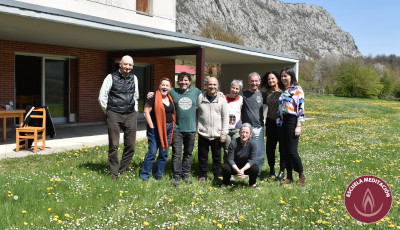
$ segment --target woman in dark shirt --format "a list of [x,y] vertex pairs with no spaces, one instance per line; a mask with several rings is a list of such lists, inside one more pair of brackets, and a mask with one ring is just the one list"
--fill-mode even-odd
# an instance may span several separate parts
[[144,114],[147,124],[148,151],[145,156],[142,169],[140,176],[142,180],[148,180],[149,178],[152,167],[157,154],[157,150],[159,149],[159,154],[157,158],[156,167],[153,173],[153,177],[157,180],[161,180],[167,160],[169,147],[172,139],[173,130],[175,125],[175,109],[172,97],[168,94],[171,88],[171,82],[169,78],[164,78],[160,81],[159,90],[155,92],[155,96],[146,100],[144,111]]
[[247,178],[246,175],[249,175],[249,185],[257,189],[260,189],[256,184],[256,180],[258,175],[259,169],[257,163],[257,149],[256,145],[254,141],[250,139],[252,133],[251,129],[251,125],[248,123],[244,123],[241,127],[239,131],[240,137],[232,140],[230,144],[228,149],[228,153],[227,162],[225,162],[222,168],[223,172],[223,180],[222,187],[227,187],[230,182],[231,175],[238,175],[238,178],[244,179]]
[[267,115],[265,124],[266,128],[266,135],[267,139],[266,146],[266,151],[268,162],[270,169],[270,179],[275,179],[280,180],[284,179],[285,162],[284,161],[281,153],[280,155],[280,170],[278,176],[276,176],[274,167],[275,163],[275,154],[276,148],[278,141],[278,133],[279,129],[276,123],[279,102],[279,98],[282,92],[283,86],[278,74],[274,71],[270,71],[263,75],[261,86],[266,89],[266,104],[268,107]]

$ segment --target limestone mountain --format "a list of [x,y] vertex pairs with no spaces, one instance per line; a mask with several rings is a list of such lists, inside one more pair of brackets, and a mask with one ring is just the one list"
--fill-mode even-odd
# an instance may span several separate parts
[[335,19],[323,8],[318,6],[307,4],[293,4],[285,3],[275,0],[177,0],[177,21],[176,26],[178,32],[197,35],[201,35],[201,27],[210,22],[220,25],[223,28],[239,36],[243,41],[245,46],[262,49],[267,51],[295,56],[307,59],[316,59],[329,55],[345,55],[354,57],[361,56],[351,34],[342,30],[336,23]]

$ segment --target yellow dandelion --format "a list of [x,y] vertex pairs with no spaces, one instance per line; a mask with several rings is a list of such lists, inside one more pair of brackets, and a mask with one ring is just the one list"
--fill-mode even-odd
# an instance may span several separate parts
[[149,224],[146,220],[144,223],[144,226],[148,226]]
[[151,210],[149,210],[149,213],[152,214],[154,212]]
[[52,210],[52,208],[48,208],[48,212],[51,212]]
[[25,214],[28,212],[26,210],[22,210],[22,213]]
[[220,228],[222,228],[222,224],[217,224],[218,228],[222,229]]

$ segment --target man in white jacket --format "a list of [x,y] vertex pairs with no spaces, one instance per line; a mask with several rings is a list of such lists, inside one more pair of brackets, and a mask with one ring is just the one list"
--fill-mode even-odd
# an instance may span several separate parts
[[207,179],[208,165],[208,153],[211,146],[211,148],[213,163],[212,172],[214,176],[214,180],[218,179],[220,173],[221,163],[221,143],[225,142],[228,133],[229,117],[226,99],[217,96],[219,85],[217,78],[212,77],[207,80],[207,91],[199,95],[197,100],[198,118],[197,128],[198,138],[198,158],[201,174],[198,182],[204,183]]

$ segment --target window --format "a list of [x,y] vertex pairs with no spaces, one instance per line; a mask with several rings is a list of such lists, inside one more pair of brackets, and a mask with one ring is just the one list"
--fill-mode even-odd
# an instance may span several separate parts
[[136,11],[143,12],[148,14],[150,13],[149,10],[149,4],[150,0],[136,0]]

